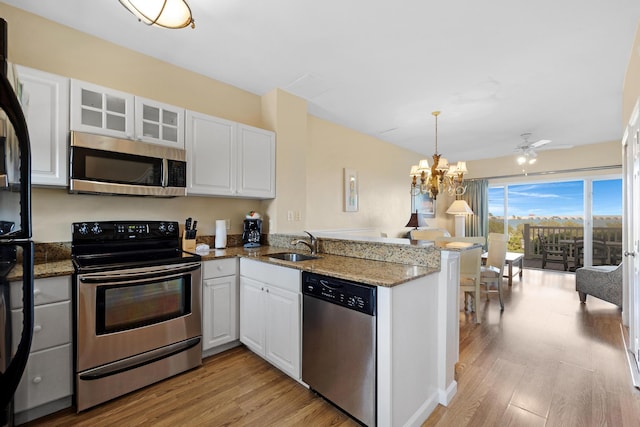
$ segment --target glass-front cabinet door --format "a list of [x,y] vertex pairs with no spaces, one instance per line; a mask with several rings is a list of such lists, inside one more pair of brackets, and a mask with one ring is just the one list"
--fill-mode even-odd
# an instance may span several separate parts
[[78,80],[71,80],[71,130],[94,133],[121,138],[130,139],[134,138],[134,96],[129,94]]
[[185,145],[184,140],[184,125],[185,109],[140,97],[135,97],[135,129],[136,139],[151,143],[154,143],[184,149]]

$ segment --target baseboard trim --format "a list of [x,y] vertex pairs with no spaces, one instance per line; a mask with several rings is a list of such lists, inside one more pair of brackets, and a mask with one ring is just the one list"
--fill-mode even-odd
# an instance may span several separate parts
[[624,326],[625,325],[620,324],[621,331],[625,352],[632,381],[634,387],[640,389],[640,372],[638,368],[635,357],[633,353],[630,349],[630,346],[628,332]]

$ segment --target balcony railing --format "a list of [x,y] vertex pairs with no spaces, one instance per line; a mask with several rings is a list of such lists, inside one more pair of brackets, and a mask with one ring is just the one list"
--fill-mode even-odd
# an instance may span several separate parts
[[[529,224],[524,224],[523,235],[523,241],[524,259],[537,259],[542,258],[542,254],[540,242],[540,236],[546,240],[547,248],[556,251],[566,249],[568,256],[569,264],[576,265],[576,259],[579,255],[578,248],[582,246],[580,242],[583,238],[583,227],[561,226],[540,226]],[[601,263],[615,265],[620,262],[622,249],[622,227],[593,227],[593,242],[601,242],[606,250],[606,261]]]

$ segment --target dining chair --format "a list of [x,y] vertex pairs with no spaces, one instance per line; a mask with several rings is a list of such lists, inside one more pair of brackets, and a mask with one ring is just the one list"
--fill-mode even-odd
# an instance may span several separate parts
[[460,291],[464,293],[465,311],[476,313],[476,322],[479,323],[479,317],[477,314],[477,306],[480,296],[480,278],[481,262],[482,248],[479,246],[474,248],[460,251]]
[[546,235],[539,234],[538,236],[540,253],[542,254],[542,268],[544,269],[547,263],[555,262],[556,263],[562,263],[564,267],[564,271],[568,271],[568,250],[567,245],[551,242]]
[[[485,286],[485,290],[487,301],[489,292],[498,292],[501,310],[502,312],[504,308],[501,286],[507,250],[508,235],[497,233],[489,233],[488,239],[488,250],[487,259],[485,265],[481,267],[480,278],[480,284]],[[494,290],[490,289],[493,287],[497,288]]]

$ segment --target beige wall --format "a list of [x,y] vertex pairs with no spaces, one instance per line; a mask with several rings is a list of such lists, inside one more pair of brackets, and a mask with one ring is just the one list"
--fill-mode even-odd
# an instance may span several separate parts
[[[558,179],[617,173],[621,173],[622,152],[620,140],[603,143],[584,145],[569,149],[545,150],[540,150],[535,164],[526,166],[526,175],[521,166],[516,163],[516,157],[513,153],[504,157],[479,161],[468,161],[469,178],[487,178],[503,176],[510,176],[505,179],[491,179],[492,182],[535,181]],[[604,166],[615,166],[619,168],[596,171],[562,172],[574,169],[596,168]],[[535,173],[551,171],[556,172],[545,176],[540,176]],[[619,135],[622,137],[622,130]]]
[[[409,230],[404,227],[409,218],[411,210],[410,182],[409,173],[411,165],[417,163],[420,155],[330,122],[309,116],[309,140],[307,162],[307,222],[309,227],[322,230],[371,228],[387,233],[389,237],[395,237],[405,233]],[[344,212],[343,172],[345,168],[354,169],[358,172],[359,188],[359,208],[357,212]],[[430,220],[431,225],[435,225],[437,220]]]

